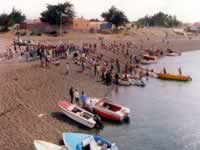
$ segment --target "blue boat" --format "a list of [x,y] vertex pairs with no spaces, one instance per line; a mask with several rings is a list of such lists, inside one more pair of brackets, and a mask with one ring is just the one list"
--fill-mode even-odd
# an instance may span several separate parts
[[109,141],[99,136],[85,134],[75,133],[63,133],[63,138],[64,144],[68,146],[71,150],[103,150],[101,149],[110,150],[119,150],[119,148],[115,145],[117,144],[112,143]]

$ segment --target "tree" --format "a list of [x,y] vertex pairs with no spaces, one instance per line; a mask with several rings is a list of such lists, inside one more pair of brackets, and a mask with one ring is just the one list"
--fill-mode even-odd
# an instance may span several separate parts
[[65,3],[60,3],[56,5],[52,5],[48,4],[47,6],[47,10],[43,11],[41,14],[41,18],[40,18],[42,22],[48,23],[52,25],[59,25],[60,23],[65,24],[69,23],[68,24],[72,23],[73,17],[74,19],[75,13],[73,8],[73,4],[69,3],[71,2],[66,1]]
[[128,21],[127,16],[123,13],[125,12],[120,11],[120,10],[113,6],[106,12],[103,12],[101,15],[102,18],[104,18],[104,20],[109,22],[115,25],[116,29],[117,28],[120,26],[124,26],[127,22],[128,24]]
[[23,14],[22,13],[22,12],[18,10],[17,11],[14,7],[12,11],[8,16],[9,20],[8,22],[8,26],[13,26],[15,24],[19,24],[25,20],[26,18],[27,17]]
[[157,13],[152,16],[146,16],[137,20],[137,24],[140,26],[154,26],[169,27],[173,27],[177,26],[181,24],[181,22],[177,20],[178,19],[174,16],[170,16],[172,15],[164,14],[163,12],[159,12]]
[[5,31],[6,31],[9,29],[7,28],[16,24],[20,24],[22,22],[26,19],[25,15],[21,13],[23,12],[19,11],[21,10],[17,10],[13,8],[12,12],[9,14],[5,14],[5,13],[0,15],[0,26],[2,26],[2,30]]

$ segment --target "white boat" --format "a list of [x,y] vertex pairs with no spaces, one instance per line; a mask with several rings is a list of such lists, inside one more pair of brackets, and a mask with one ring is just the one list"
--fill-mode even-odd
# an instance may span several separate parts
[[140,79],[129,79],[129,82],[133,85],[143,87],[147,86],[146,85],[144,81]]
[[59,146],[48,142],[37,140],[34,141],[34,146],[35,150],[70,150],[70,149],[64,146]]
[[94,114],[91,113],[85,110],[74,104],[69,103],[66,101],[60,101],[59,100],[58,105],[61,109],[64,114],[73,120],[85,126],[90,128],[94,128],[97,122],[96,122],[94,118]]
[[126,86],[130,86],[132,84],[127,80],[119,79],[118,82],[119,85]]
[[167,53],[167,56],[180,56],[181,54],[182,53],[174,52],[170,52],[172,53]]
[[148,60],[142,59],[141,62],[141,64],[145,65],[156,64],[158,62],[155,60]]

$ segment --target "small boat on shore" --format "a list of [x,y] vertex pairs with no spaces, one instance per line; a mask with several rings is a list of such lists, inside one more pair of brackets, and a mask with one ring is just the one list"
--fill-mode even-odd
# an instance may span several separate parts
[[72,150],[105,150],[119,150],[119,148],[113,143],[99,136],[93,135],[84,134],[78,133],[63,133],[63,138],[64,144],[70,147],[71,149]]
[[66,147],[62,146],[59,146],[48,142],[37,140],[35,140],[33,144],[34,144],[34,146],[35,150],[72,150],[68,148],[67,149],[67,145]]
[[155,60],[148,60],[142,59],[141,62],[141,64],[145,65],[156,64],[158,62]]
[[129,79],[129,83],[130,81],[132,85],[141,87],[145,87],[146,85],[144,81],[140,79]]
[[143,55],[143,59],[148,60],[157,60],[157,57],[156,56],[152,56],[145,54]]
[[158,73],[158,77],[159,79],[168,80],[184,81],[189,81],[193,79],[189,76],[177,75],[166,73],[167,74],[162,73]]
[[129,81],[121,78],[118,80],[118,84],[124,86],[130,86],[131,84]]
[[180,56],[181,54],[182,53],[174,52],[169,53],[169,52],[165,55],[170,56]]
[[87,127],[92,128],[97,127],[100,122],[98,121],[100,120],[95,120],[95,115],[85,110],[74,104],[69,103],[66,101],[60,101],[59,100],[58,105],[61,109],[64,114],[73,120]]
[[112,120],[112,121],[121,122],[129,120],[130,109],[121,105],[117,104],[115,104],[107,99],[105,98],[100,99],[98,98],[87,98],[86,103],[86,107],[88,107],[88,109],[92,109],[93,112],[97,114],[101,117],[105,119]]

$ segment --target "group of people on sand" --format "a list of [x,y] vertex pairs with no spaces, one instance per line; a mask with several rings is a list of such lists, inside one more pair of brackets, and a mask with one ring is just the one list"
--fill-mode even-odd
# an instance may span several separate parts
[[86,99],[87,99],[86,95],[84,91],[81,92],[81,96],[79,93],[78,89],[76,88],[71,87],[69,90],[70,100],[70,101],[73,105],[75,99],[75,103],[79,105],[82,105],[83,109],[85,107],[86,103]]

